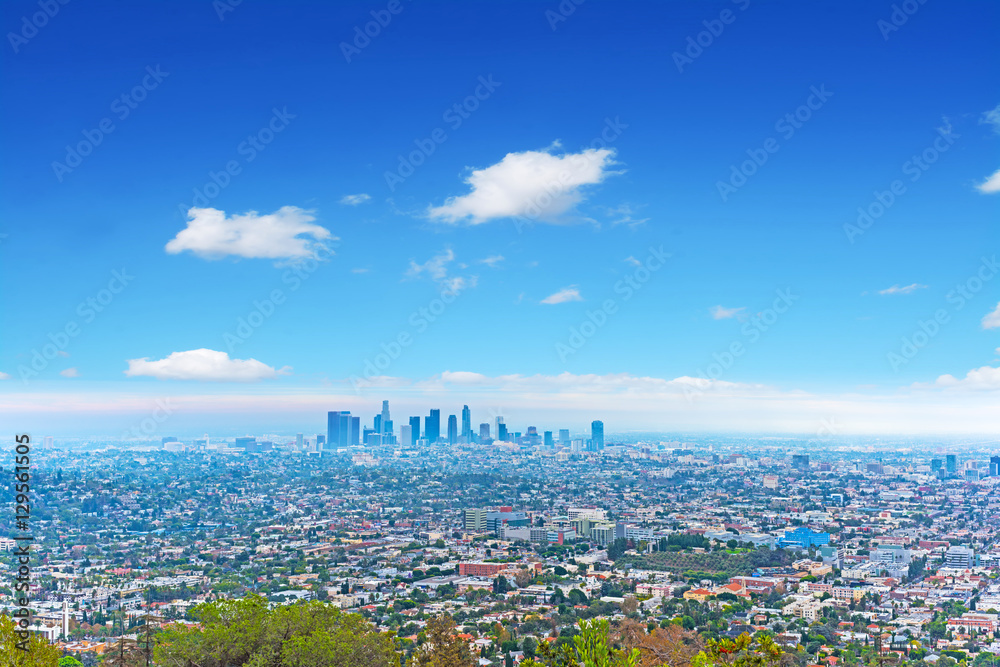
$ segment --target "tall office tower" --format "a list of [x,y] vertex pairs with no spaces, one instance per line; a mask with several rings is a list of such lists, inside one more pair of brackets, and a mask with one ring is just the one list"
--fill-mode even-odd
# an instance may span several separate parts
[[490,439],[490,423],[481,423],[479,429],[479,437],[481,442],[485,441]]
[[461,435],[467,439],[471,439],[472,434],[471,419],[471,412],[468,405],[464,405],[462,411],[462,428]]
[[412,428],[409,424],[402,424],[400,428],[400,439],[399,444],[404,447],[409,447],[413,445]]
[[338,411],[330,411],[328,414],[328,425],[326,442],[331,449],[338,447],[340,443],[340,427],[341,421],[340,417],[341,413]]
[[809,460],[809,455],[803,454],[793,454],[791,458],[791,466],[794,468],[805,470],[809,469],[810,465]]
[[593,445],[595,451],[600,451],[604,449],[604,425],[602,421],[596,420],[591,423],[591,429]]
[[447,432],[449,444],[454,446],[458,441],[458,426],[457,417],[454,415],[449,415],[447,425]]
[[947,454],[945,458],[946,460],[946,471],[949,473],[955,473],[957,470],[957,458],[955,454]]
[[350,429],[348,437],[348,444],[355,446],[359,444],[359,440],[361,428],[360,421],[360,417],[351,417],[350,422]]
[[504,436],[505,437],[501,437],[501,426],[504,422],[504,418],[501,416],[497,416],[495,419],[495,428],[494,426],[495,439],[502,442],[506,440],[506,427],[503,428]]
[[991,456],[990,461],[990,477],[1000,477],[1000,456]]
[[543,436],[544,448],[554,448],[553,435],[552,431],[544,431]]
[[383,432],[382,425],[382,418],[381,414],[376,414],[373,421],[373,428],[372,430],[376,432],[381,434]]
[[440,437],[440,409],[431,409],[429,416],[425,418],[425,437],[431,444],[435,443]]
[[304,434],[300,433],[299,433],[297,434],[296,435],[296,445],[297,449],[301,450],[303,448],[304,440]]
[[384,400],[382,404],[381,421],[382,428],[381,433],[392,433],[390,412],[389,411],[389,400]]
[[420,423],[420,416],[409,417],[409,423],[411,435],[411,440],[408,444],[411,446],[415,446],[421,434]]
[[316,451],[322,451],[326,442],[326,435],[320,434],[316,434]]
[[563,445],[570,445],[570,437],[568,429],[559,429],[559,442]]
[[931,471],[935,473],[942,468],[942,460],[939,458],[932,458],[930,463]]
[[497,426],[497,440],[501,442],[508,442],[508,434],[506,425],[500,420]]
[[352,437],[352,417],[350,411],[342,411],[339,413],[340,421],[338,445],[342,447],[347,447],[354,443]]

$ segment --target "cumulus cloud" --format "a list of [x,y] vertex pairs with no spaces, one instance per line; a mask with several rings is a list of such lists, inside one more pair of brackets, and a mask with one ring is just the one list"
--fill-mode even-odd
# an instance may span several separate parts
[[352,206],[356,206],[369,201],[371,199],[370,195],[363,193],[358,194],[346,195],[340,199],[339,203]]
[[925,289],[929,286],[920,284],[915,283],[905,286],[894,285],[889,288],[877,291],[879,295],[888,295],[909,294],[919,289]]
[[317,257],[320,252],[328,250],[325,242],[337,240],[328,229],[311,223],[316,219],[311,212],[292,206],[286,206],[273,213],[261,215],[255,211],[227,216],[225,212],[214,208],[191,208],[188,212],[187,228],[179,232],[165,247],[168,253],[175,254],[187,251],[206,259],[218,259],[228,256],[294,261]]
[[478,282],[478,276],[454,276],[449,273],[450,265],[455,259],[455,252],[449,248],[445,248],[444,250],[425,262],[419,264],[411,258],[410,265],[404,276],[411,279],[416,279],[426,276],[433,280],[446,289],[453,292],[459,292],[465,289],[475,287]]
[[582,301],[583,299],[577,286],[569,286],[558,291],[548,296],[541,300],[542,304],[552,305],[575,301]]
[[1000,191],[1000,169],[999,169],[991,175],[987,177],[985,181],[977,185],[976,188],[983,194],[994,194]]
[[563,215],[584,199],[582,188],[602,182],[612,172],[608,170],[614,163],[614,151],[610,149],[587,149],[579,153],[553,154],[551,149],[507,154],[500,162],[485,168],[473,170],[465,181],[473,189],[469,194],[450,198],[442,206],[429,208],[430,218],[449,223],[481,224],[491,220],[518,216],[545,222],[558,222]]
[[67,378],[74,378],[79,377],[79,373],[77,368],[72,367],[60,371],[60,375]]
[[926,388],[930,385],[936,388],[978,390],[1000,390],[1000,369],[989,366],[984,366],[979,368],[968,371],[964,378],[957,378],[949,374],[941,375],[932,385],[918,383],[913,386],[919,388]]
[[727,308],[717,304],[709,309],[713,319],[717,320],[743,317],[746,307]]
[[255,359],[231,359],[227,353],[203,348],[194,350],[173,353],[161,360],[151,361],[147,358],[128,360],[128,369],[124,372],[128,377],[150,376],[158,379],[239,382],[250,382],[266,379],[271,379],[291,372],[291,368],[287,366],[278,370]]
[[987,329],[1000,328],[1000,302],[998,302],[997,306],[989,313],[983,317],[981,324],[983,329]]

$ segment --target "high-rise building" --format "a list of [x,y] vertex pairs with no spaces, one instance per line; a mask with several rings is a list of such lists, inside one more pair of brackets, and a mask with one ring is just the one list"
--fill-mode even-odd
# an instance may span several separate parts
[[1000,477],[1000,456],[991,456],[990,461],[990,477]]
[[413,445],[412,428],[410,424],[403,424],[400,428],[400,445],[404,447],[409,447]]
[[382,433],[391,433],[391,420],[389,408],[389,401],[383,399],[381,415],[381,423],[383,427]]
[[793,454],[791,458],[791,464],[793,468],[805,470],[809,468],[809,455],[805,454]]
[[348,437],[347,446],[357,446],[359,442],[361,428],[360,421],[360,417],[351,417],[350,422],[350,429],[348,433]]
[[554,446],[553,435],[552,431],[544,431],[543,436],[543,443],[545,448],[553,448]]
[[500,420],[497,425],[497,440],[501,442],[508,442],[508,434],[506,425]]
[[593,442],[594,451],[600,451],[604,449],[604,425],[602,421],[596,420],[592,422],[591,429],[591,439]]
[[420,416],[414,416],[409,418],[409,423],[411,431],[411,439],[410,445],[415,446],[421,435],[420,420]]
[[440,409],[431,409],[428,417],[425,418],[425,436],[428,441],[433,444],[440,438]]
[[485,442],[491,438],[490,433],[490,423],[481,423],[479,429],[479,438],[481,442]]
[[941,469],[942,465],[942,460],[939,458],[932,458],[930,464],[931,472],[935,473]]
[[47,448],[52,448],[53,444],[54,441],[52,436],[45,436],[43,440],[43,446]]
[[[331,449],[338,447],[341,443],[341,412],[337,411],[330,411],[328,414],[328,422],[327,437],[326,441]],[[346,412],[349,418],[350,413]]]
[[569,429],[559,429],[559,441],[562,445],[567,446],[570,444],[570,440]]
[[471,421],[471,412],[468,405],[464,405],[462,411],[462,415],[461,436],[471,441],[472,432]]
[[455,445],[458,441],[458,426],[457,417],[454,415],[449,415],[447,425],[447,434],[449,445]]
[[955,473],[957,470],[957,458],[955,454],[947,454],[945,458],[946,464],[946,471],[949,473]]
[[304,434],[298,433],[296,436],[296,445],[297,449],[302,450],[304,443]]

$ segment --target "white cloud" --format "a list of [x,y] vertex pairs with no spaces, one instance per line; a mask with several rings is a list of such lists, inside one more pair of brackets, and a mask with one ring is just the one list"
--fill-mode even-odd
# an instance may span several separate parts
[[367,202],[371,199],[370,195],[363,193],[359,193],[361,194],[345,195],[340,199],[339,203],[346,205],[355,206]]
[[541,300],[542,304],[552,305],[575,301],[582,301],[583,299],[577,286],[569,286],[558,291],[548,296]]
[[709,309],[713,319],[717,320],[735,318],[743,317],[746,307],[726,308],[720,305],[716,305]]
[[60,375],[67,378],[74,378],[79,377],[79,373],[77,368],[72,367],[60,371]]
[[449,276],[449,264],[455,260],[455,253],[449,248],[445,248],[443,251],[422,264],[417,263],[411,259],[409,268],[405,274],[407,278],[415,279],[426,276],[433,280],[449,291],[456,293],[476,286],[478,282],[478,276]]
[[1000,103],[995,108],[983,113],[980,119],[980,124],[987,124],[992,125],[994,132],[1000,134]]
[[367,268],[353,268],[352,270],[351,268],[351,273],[358,274],[363,274],[368,273],[371,271]]
[[634,257],[635,256],[630,256],[623,260],[633,266],[641,266],[642,262]]
[[166,245],[166,252],[173,254],[189,251],[202,258],[217,259],[228,256],[282,260],[299,260],[317,257],[319,252],[329,250],[324,242],[336,240],[327,228],[310,223],[315,219],[311,212],[292,206],[285,206],[273,213],[262,215],[254,211],[227,217],[225,212],[212,208],[191,208],[188,212],[188,226]]
[[611,222],[612,226],[625,225],[633,229],[644,224],[650,220],[650,218],[634,218],[633,215],[635,212],[630,205],[624,204],[616,208],[607,210],[614,218]]
[[11,376],[9,374],[2,372],[0,372],[0,380],[5,380],[10,379]]
[[994,194],[1000,191],[1000,169],[999,169],[988,177],[986,179],[983,183],[977,185],[976,187],[982,194]]
[[494,267],[505,259],[504,256],[498,254],[493,256],[488,257],[478,261],[491,267]]
[[443,206],[429,208],[429,217],[450,223],[480,224],[496,219],[519,216],[546,222],[555,222],[583,199],[582,187],[600,183],[612,172],[607,169],[614,164],[614,151],[610,149],[587,149],[579,153],[553,155],[550,148],[543,151],[529,151],[507,154],[500,162],[485,168],[473,170],[466,180],[473,190],[467,195],[449,198]]
[[1000,369],[989,366],[984,366],[969,371],[964,378],[959,379],[949,374],[942,375],[931,385],[916,383],[914,388],[926,388],[930,386],[937,388],[973,390],[1000,390]]
[[925,289],[929,286],[921,284],[914,283],[906,286],[893,285],[892,287],[877,291],[879,295],[886,295],[909,294],[919,289]]
[[173,353],[161,360],[151,361],[147,358],[127,360],[129,367],[124,373],[130,377],[148,376],[159,379],[213,381],[249,382],[267,379],[290,373],[291,368],[287,366],[277,370],[255,359],[231,359],[227,353],[203,348],[194,350]]
[[981,324],[983,329],[987,329],[1000,328],[1000,302],[998,302],[997,306],[989,313],[982,318]]

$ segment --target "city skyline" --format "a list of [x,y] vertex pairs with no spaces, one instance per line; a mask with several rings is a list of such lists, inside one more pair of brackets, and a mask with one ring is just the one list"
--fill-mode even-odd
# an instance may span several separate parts
[[[841,12],[743,2],[581,5],[565,16],[548,3],[462,5],[403,3],[387,24],[363,31],[379,10],[361,3],[236,5],[220,13],[210,3],[183,0],[168,7],[106,7],[113,13],[64,11],[8,50],[1,80],[13,99],[35,100],[5,108],[1,258],[4,268],[4,338],[0,353],[0,414],[32,432],[113,434],[129,430],[169,402],[172,429],[292,430],[335,403],[357,414],[374,395],[402,406],[472,402],[530,423],[549,413],[566,423],[586,424],[595,412],[632,430],[817,434],[833,422],[842,434],[992,434],[1000,423],[1000,283],[996,279],[1000,113],[994,74],[964,76],[998,53],[993,26],[1000,8],[990,3],[925,4],[900,24],[890,3],[847,2]],[[15,28],[37,5],[5,3],[0,20]],[[177,49],[176,36],[194,31],[199,48]]]

